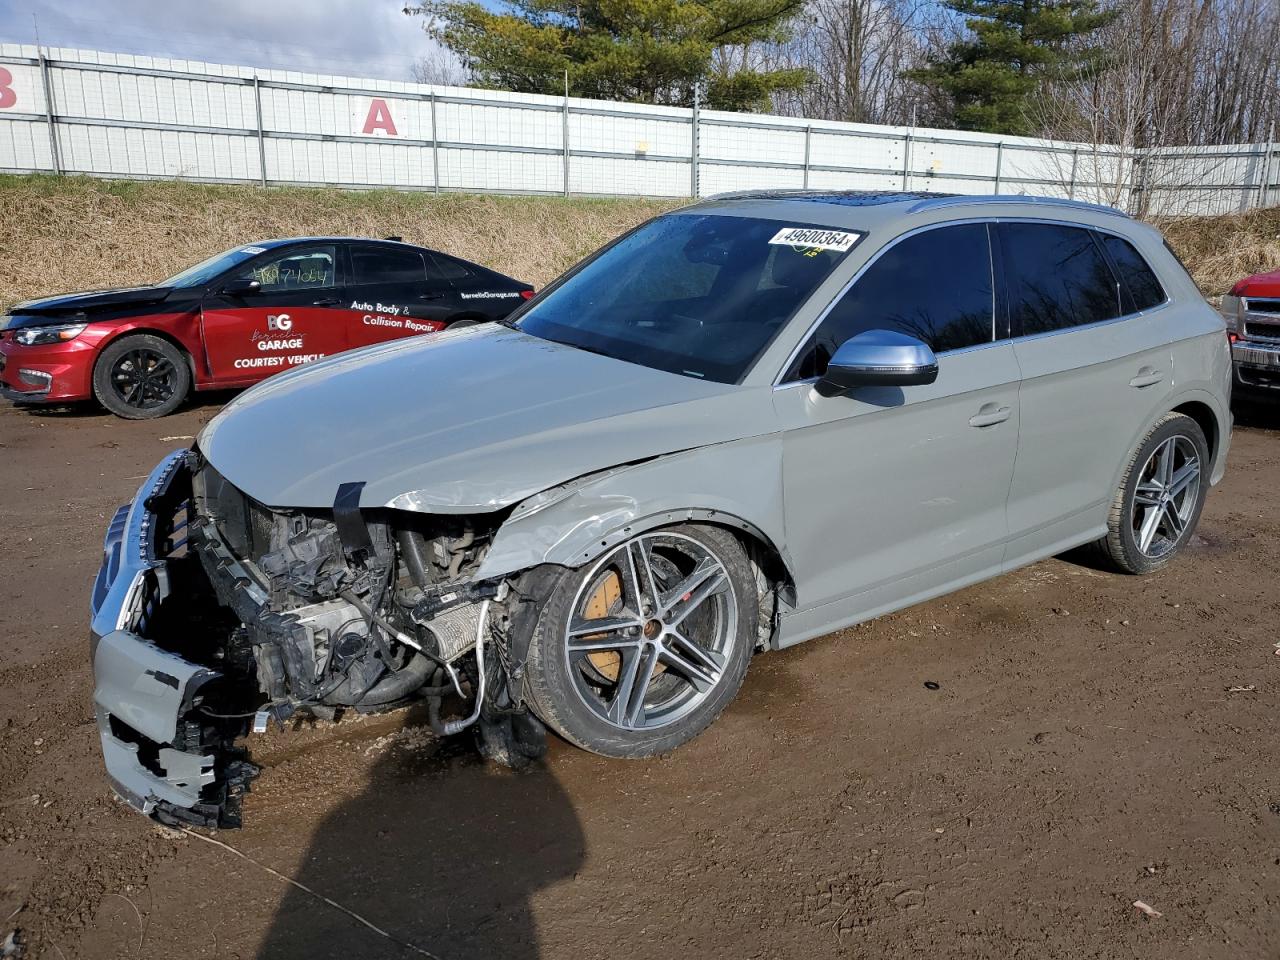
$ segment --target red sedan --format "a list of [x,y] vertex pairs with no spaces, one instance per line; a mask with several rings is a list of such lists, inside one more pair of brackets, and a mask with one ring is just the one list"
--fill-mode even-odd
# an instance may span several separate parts
[[93,398],[116,415],[131,419],[162,417],[177,408],[191,390],[248,387],[272,374],[353,348],[440,330],[453,325],[501,319],[534,294],[532,286],[470,262],[398,241],[343,238],[299,238],[263,242],[230,249],[154,286],[58,296],[16,304],[0,330],[0,394],[20,403],[63,403]]

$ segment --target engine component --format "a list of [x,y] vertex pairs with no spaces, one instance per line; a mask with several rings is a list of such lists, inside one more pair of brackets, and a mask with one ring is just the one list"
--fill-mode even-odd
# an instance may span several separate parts
[[435,640],[435,649],[430,651],[448,664],[474,647],[481,629],[482,611],[487,601],[481,604],[466,604],[453,607],[422,624]]

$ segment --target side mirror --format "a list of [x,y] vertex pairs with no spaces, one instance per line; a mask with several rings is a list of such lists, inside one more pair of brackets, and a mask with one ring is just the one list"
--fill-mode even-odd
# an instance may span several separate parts
[[871,330],[850,338],[838,348],[830,361],[826,372],[816,385],[819,394],[828,397],[843,394],[857,387],[870,386],[909,386],[930,384],[936,380],[938,371],[937,359],[929,346],[914,337],[886,330]]
[[258,280],[245,278],[235,278],[223,284],[219,292],[226,295],[239,296],[254,294],[260,291],[262,285]]

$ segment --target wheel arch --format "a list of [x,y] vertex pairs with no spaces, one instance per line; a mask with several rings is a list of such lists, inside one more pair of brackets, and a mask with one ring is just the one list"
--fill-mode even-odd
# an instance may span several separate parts
[[[795,605],[797,584],[794,565],[785,547],[780,465],[773,436],[694,449],[608,470],[541,492],[518,505],[497,532],[477,575],[480,579],[502,576],[547,563],[574,569],[592,561],[624,539],[663,527],[692,522],[716,526],[732,532],[748,549],[753,561],[788,604]],[[689,484],[689,477],[717,479],[714,484]]]
[[1221,428],[1214,410],[1204,400],[1189,400],[1172,408],[1170,412],[1182,414],[1188,416],[1198,424],[1205,435],[1208,443],[1211,463],[1216,463],[1219,447]]
[[1211,484],[1215,484],[1222,475],[1224,468],[1224,458],[1231,427],[1230,415],[1214,395],[1201,389],[1193,389],[1183,391],[1168,398],[1166,402],[1157,407],[1150,419],[1144,422],[1131,438],[1125,453],[1120,459],[1113,478],[1112,489],[1119,487],[1129,455],[1143,440],[1160,419],[1170,413],[1179,413],[1191,417],[1204,431],[1209,448],[1209,457]]
[[139,326],[131,326],[114,332],[98,344],[93,366],[95,372],[105,350],[122,340],[132,336],[151,336],[165,341],[177,349],[186,361],[191,377],[192,390],[196,388],[197,372],[193,353],[182,340],[170,332],[155,327]]

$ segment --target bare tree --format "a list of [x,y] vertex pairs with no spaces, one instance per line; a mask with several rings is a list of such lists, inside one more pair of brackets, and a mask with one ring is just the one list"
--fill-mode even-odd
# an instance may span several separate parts
[[469,85],[470,75],[462,63],[448,50],[441,47],[435,50],[429,55],[418,59],[413,66],[413,77],[419,83],[434,85],[463,87]]
[[[1221,185],[1259,182],[1268,171],[1263,150],[1222,145],[1270,141],[1280,107],[1280,6],[1273,0],[1128,0],[1120,19],[1108,29],[1105,44],[1110,56],[1102,68],[1072,82],[1048,85],[1032,106],[1034,125],[1044,136],[1081,142],[1083,148],[1070,155],[1071,183],[1080,183],[1083,194],[1104,203],[1127,206],[1133,213],[1225,212],[1246,207],[1255,199],[1249,188],[1228,190]],[[1067,183],[1066,153],[1052,156],[1057,178]]]
[[794,66],[806,66],[816,79],[803,89],[776,95],[775,108],[784,114],[853,122],[880,123],[907,123],[914,118],[926,122],[936,112],[926,91],[902,77],[904,72],[923,63],[938,24],[936,4],[929,0],[811,0],[795,24],[793,39],[769,53],[776,63]]

